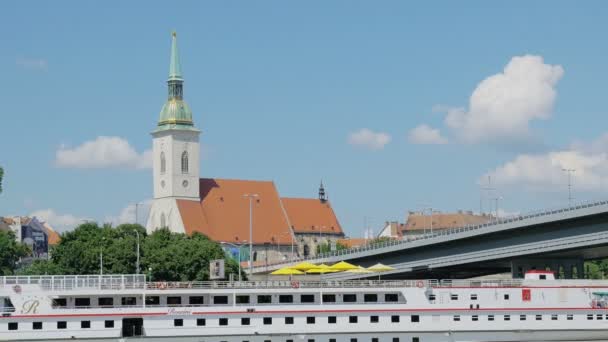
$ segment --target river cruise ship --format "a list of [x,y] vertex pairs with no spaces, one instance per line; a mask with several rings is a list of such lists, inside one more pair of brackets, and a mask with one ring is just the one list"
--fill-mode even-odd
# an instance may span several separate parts
[[156,282],[147,282],[144,275],[25,276],[0,277],[0,341],[155,341],[162,342],[393,342],[470,341],[578,341],[608,340],[608,281],[582,280],[555,280],[552,272],[537,271],[527,273],[523,280],[406,280],[312,281]]

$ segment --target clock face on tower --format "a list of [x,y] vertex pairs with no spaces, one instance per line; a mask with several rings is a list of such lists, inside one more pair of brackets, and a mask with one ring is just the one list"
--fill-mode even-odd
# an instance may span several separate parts
[[189,183],[187,182],[189,181],[185,180],[182,182],[182,185],[185,189],[187,187]]

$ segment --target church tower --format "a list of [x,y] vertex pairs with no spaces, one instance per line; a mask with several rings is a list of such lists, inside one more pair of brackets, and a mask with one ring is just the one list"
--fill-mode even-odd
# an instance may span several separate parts
[[199,188],[199,158],[200,154],[199,137],[200,131],[194,127],[191,110],[183,98],[183,80],[177,46],[176,32],[172,32],[172,39],[169,77],[167,81],[168,87],[168,98],[161,111],[157,127],[152,133],[153,139],[153,181],[154,197],[147,224],[148,233],[162,227],[166,227],[175,232],[184,232],[184,226],[178,209],[176,200],[183,200],[200,201]]

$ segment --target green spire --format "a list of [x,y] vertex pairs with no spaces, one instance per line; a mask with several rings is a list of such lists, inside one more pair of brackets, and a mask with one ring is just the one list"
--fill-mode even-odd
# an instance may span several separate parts
[[174,31],[172,34],[172,41],[171,52],[170,63],[169,80],[183,80],[181,70],[181,66],[178,53],[176,32]]

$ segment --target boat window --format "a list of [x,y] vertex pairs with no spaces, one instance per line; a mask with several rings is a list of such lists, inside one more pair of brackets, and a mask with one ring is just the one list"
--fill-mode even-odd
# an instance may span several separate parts
[[190,296],[189,299],[189,304],[192,305],[203,305],[204,303],[204,297],[202,296]]
[[331,324],[336,324],[337,320],[337,317],[335,316],[328,316],[328,323]]
[[113,306],[113,298],[109,297],[102,297],[98,298],[98,306]]
[[179,325],[179,327],[183,326],[183,319],[174,319],[174,326],[178,327]]
[[246,304],[250,303],[250,297],[247,295],[240,295],[236,296],[236,303],[239,304]]
[[503,300],[509,300],[509,294],[504,294],[503,298],[505,299]]
[[601,314],[597,314],[596,317],[597,320],[602,320],[603,319],[603,315]]
[[158,296],[148,296],[150,297],[146,297],[146,305],[160,305],[160,297]]
[[332,338],[328,340],[330,341],[328,342],[336,342],[336,339]]
[[398,323],[400,320],[400,316],[396,315],[392,315],[391,318],[391,322],[394,323]]
[[78,307],[86,307],[90,306],[90,298],[75,298],[75,306]]
[[18,330],[18,323],[16,322],[9,322],[8,325],[8,330]]
[[313,339],[308,339],[307,342],[315,342],[315,340]]
[[250,318],[246,317],[242,317],[244,318],[241,318],[241,325],[250,325]]
[[271,295],[258,295],[257,298],[257,303],[260,304],[270,304],[271,302]]
[[282,303],[293,303],[293,296],[291,295],[280,295],[279,298],[279,302]]
[[542,320],[542,315],[536,315],[536,320]]
[[344,294],[343,297],[343,302],[356,302],[356,294]]
[[334,294],[323,294],[322,299],[324,303],[336,302],[336,295]]
[[429,301],[435,301],[436,299],[436,295],[434,294],[429,294],[428,297]]
[[53,299],[52,306],[55,307],[66,307],[67,305],[67,299],[65,298],[55,298],[57,299]]
[[593,320],[593,314],[588,314],[587,316],[587,320]]
[[42,322],[33,322],[32,326],[33,330],[41,330],[43,326]]
[[471,294],[470,297],[471,300],[477,300],[477,294]]
[[420,342],[420,341],[419,337],[412,337],[412,342]]
[[458,294],[451,294],[450,299],[453,300],[458,300]]
[[472,317],[472,321],[478,321],[478,315],[473,315]]
[[357,338],[352,338],[351,337],[350,342],[357,342]]
[[314,303],[315,299],[313,294],[304,294],[300,296],[300,299],[301,303]]
[[272,323],[272,317],[264,317],[263,320],[263,324],[266,325],[271,325]]
[[553,320],[558,320],[558,315],[554,314],[551,316],[552,321]]
[[377,294],[364,294],[364,302],[377,302],[378,300],[378,298]]
[[87,329],[91,327],[91,322],[89,321],[81,321],[81,328],[83,329]]
[[526,321],[526,315],[520,315],[520,320],[524,321],[525,319]]
[[567,316],[567,320],[573,320],[573,315],[572,314],[568,314]]
[[285,317],[285,323],[286,325],[290,325],[294,324],[294,318],[292,317]]
[[375,337],[371,339],[371,342],[379,342],[379,339]]
[[206,319],[204,318],[199,318],[196,320],[197,326],[205,326],[206,324]]
[[177,296],[171,296],[167,297],[167,304],[168,306],[172,306],[181,305],[181,297]]
[[293,342],[295,341],[291,339],[287,339],[289,340],[286,340],[286,342]]
[[121,305],[124,306],[135,306],[137,301],[136,302],[136,297],[122,297],[121,300]]
[[228,296],[214,296],[214,304],[228,304]]
[[453,318],[454,321],[460,321],[460,316],[458,315],[454,315]]
[[397,337],[393,337],[395,338],[392,338],[392,342],[398,342],[401,340]]
[[420,319],[419,315],[412,315],[411,318],[411,322],[420,322]]
[[488,321],[494,321],[494,315],[488,315]]
[[370,323],[378,323],[379,321],[379,316],[370,316]]
[[67,327],[67,322],[65,321],[58,321],[57,324],[57,329],[66,329]]
[[220,318],[219,321],[219,325],[222,326],[227,326],[228,324],[228,318]]
[[394,293],[388,293],[384,295],[384,298],[385,302],[398,302],[398,294]]
[[315,324],[315,317],[313,316],[308,316],[306,320],[307,322],[307,324]]
[[510,321],[510,315],[504,315],[504,320],[506,321]]
[[105,328],[113,328],[114,326],[114,320],[105,320],[105,324],[104,322]]
[[349,316],[349,323],[357,323],[358,321],[358,317],[356,316]]

